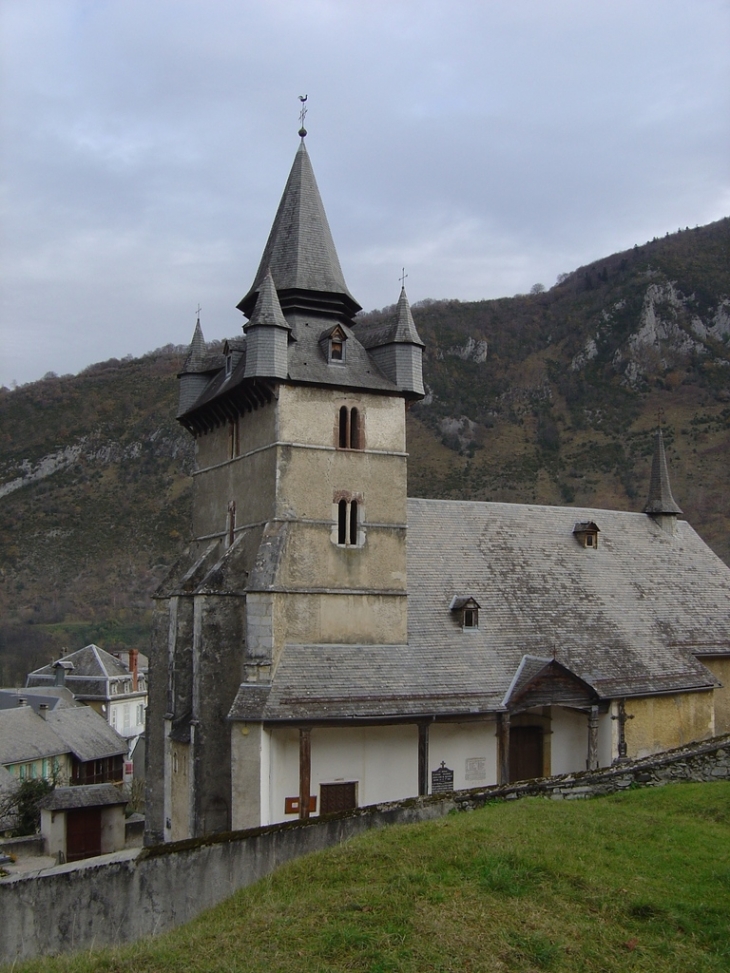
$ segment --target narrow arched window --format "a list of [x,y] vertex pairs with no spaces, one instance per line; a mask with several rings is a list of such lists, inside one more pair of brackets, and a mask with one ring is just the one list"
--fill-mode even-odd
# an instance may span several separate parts
[[344,546],[347,542],[347,523],[348,505],[346,499],[340,499],[338,506],[338,543]]
[[346,406],[342,406],[339,411],[339,444],[340,448],[347,448],[349,444],[348,427],[348,410]]
[[356,547],[358,538],[358,504],[356,500],[352,500],[350,506],[349,533],[349,544]]
[[352,408],[350,415],[350,447],[353,449],[360,449],[360,432],[359,413],[357,408]]

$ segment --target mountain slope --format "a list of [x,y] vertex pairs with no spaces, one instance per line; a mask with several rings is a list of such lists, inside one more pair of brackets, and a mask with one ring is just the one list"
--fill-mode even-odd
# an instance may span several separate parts
[[[409,494],[418,496],[564,504],[642,510],[648,485],[652,433],[662,413],[674,494],[689,521],[729,564],[730,550],[727,473],[730,462],[730,219],[682,232],[577,269],[547,292],[483,302],[425,301],[412,310],[425,347],[424,376],[429,395],[408,412]],[[193,442],[175,421],[177,373],[184,348],[171,346],[141,359],[105,362],[68,377],[51,376],[13,391],[0,390],[0,684],[16,682],[66,645],[71,650],[93,640],[108,648],[146,645],[150,619],[149,594],[182,548],[189,533]],[[382,311],[360,316],[375,321]]]

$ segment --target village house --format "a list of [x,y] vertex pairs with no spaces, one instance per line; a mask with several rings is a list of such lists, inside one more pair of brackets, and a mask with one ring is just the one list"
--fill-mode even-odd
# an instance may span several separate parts
[[25,780],[42,779],[62,785],[77,785],[101,783],[122,783],[124,759],[127,751],[127,741],[108,725],[102,717],[89,707],[78,705],[49,708],[48,704],[40,704],[37,713],[21,696],[15,708],[0,709],[0,764],[18,784]]
[[247,319],[243,335],[209,356],[198,321],[180,380],[179,420],[195,439],[193,534],[190,548],[157,592],[150,672],[146,841],[151,843],[295,819],[410,796],[603,766],[730,731],[730,572],[684,520],[671,492],[661,433],[657,434],[648,504],[643,512],[407,498],[406,409],[424,395],[421,342],[403,288],[391,321],[373,328],[356,322],[359,306],[345,284],[301,130],[298,150],[254,282],[238,306]]
[[98,712],[110,726],[128,741],[126,777],[142,776],[144,757],[137,759],[144,750],[143,745],[148,698],[145,673],[139,670],[139,653],[133,649],[128,651],[129,665],[94,644],[90,644],[30,673],[26,681],[26,692],[49,692],[60,687],[71,692],[74,698]]

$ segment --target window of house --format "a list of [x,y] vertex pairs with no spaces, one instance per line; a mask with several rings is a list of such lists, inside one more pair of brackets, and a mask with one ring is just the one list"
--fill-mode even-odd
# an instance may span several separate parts
[[126,703],[128,704],[124,704],[123,713],[123,729],[129,729],[131,722],[130,704]]
[[144,725],[145,721],[144,705],[140,703],[137,707],[137,722],[136,720],[138,726]]
[[474,630],[478,628],[479,624],[479,610],[481,606],[472,596],[455,596],[452,600],[450,607],[451,612],[458,620],[463,630]]
[[349,409],[343,405],[339,411],[339,421],[338,444],[340,448],[358,449],[362,449],[362,437],[361,433],[362,425],[361,416],[359,410],[355,407]]
[[358,546],[360,521],[360,504],[357,498],[341,498],[337,503],[337,542],[339,546],[354,547]]
[[229,378],[232,372],[232,354],[229,352],[225,357],[225,372],[226,378]]
[[344,364],[346,357],[346,346],[347,336],[342,328],[338,324],[335,327],[320,336],[320,344],[329,364]]
[[474,608],[465,608],[463,611],[463,628],[474,628],[478,627],[478,610]]
[[228,429],[228,458],[231,459],[239,455],[240,448],[239,441],[239,420],[237,416],[235,419],[229,420]]
[[111,708],[111,726],[116,728],[117,724],[117,708],[113,706]]
[[573,533],[579,544],[586,548],[596,549],[598,546],[598,535],[600,531],[596,523],[592,522],[577,522],[574,527]]

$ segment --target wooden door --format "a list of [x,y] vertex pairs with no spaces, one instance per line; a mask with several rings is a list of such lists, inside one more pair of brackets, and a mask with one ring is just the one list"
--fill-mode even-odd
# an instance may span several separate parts
[[66,811],[66,860],[71,862],[101,854],[101,808],[83,808]]
[[509,782],[521,781],[543,776],[543,731],[541,727],[533,726],[512,726],[510,730],[509,751]]
[[321,794],[320,813],[323,814],[352,809],[357,807],[357,782],[346,782],[331,784],[320,784]]

